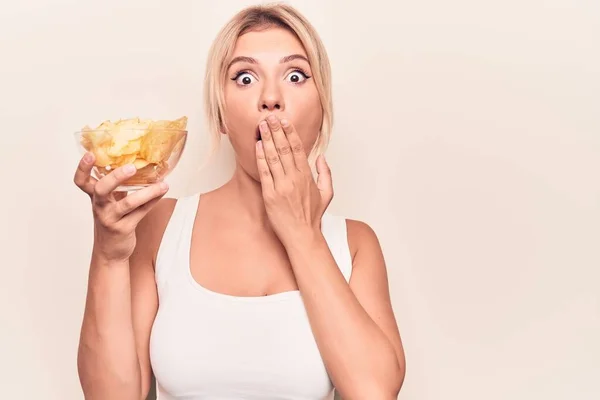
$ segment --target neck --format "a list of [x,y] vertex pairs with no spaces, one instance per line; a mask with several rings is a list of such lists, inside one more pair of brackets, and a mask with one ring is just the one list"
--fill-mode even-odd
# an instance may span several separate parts
[[245,221],[270,229],[270,225],[266,211],[262,194],[262,189],[261,184],[252,177],[237,163],[232,177],[223,188],[227,192],[227,196],[231,202],[240,221]]

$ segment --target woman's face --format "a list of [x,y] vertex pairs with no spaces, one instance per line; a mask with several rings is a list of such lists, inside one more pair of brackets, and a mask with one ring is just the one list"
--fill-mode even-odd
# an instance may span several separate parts
[[258,124],[270,114],[274,114],[280,118],[284,117],[291,121],[303,142],[306,152],[309,153],[315,143],[322,121],[322,110],[319,95],[312,76],[312,71],[302,44],[292,32],[279,28],[271,28],[265,30],[246,33],[238,38],[227,72],[227,78],[225,84],[225,105],[226,109],[224,117],[228,130],[228,134],[239,165],[254,179],[259,180],[255,158],[255,146],[258,139]]

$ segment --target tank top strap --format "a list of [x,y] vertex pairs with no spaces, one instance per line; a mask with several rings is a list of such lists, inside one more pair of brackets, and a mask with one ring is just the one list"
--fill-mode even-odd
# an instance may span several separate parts
[[190,254],[191,240],[194,224],[196,217],[200,195],[200,192],[196,194],[179,198],[176,203],[162,238],[156,258],[155,269],[155,278],[159,295],[173,275],[179,272],[178,270],[188,265],[188,259]]
[[332,214],[326,211],[323,216],[321,222],[321,230],[328,244],[334,258],[343,275],[348,283],[350,280],[352,269],[352,258],[347,237],[347,227],[345,217]]

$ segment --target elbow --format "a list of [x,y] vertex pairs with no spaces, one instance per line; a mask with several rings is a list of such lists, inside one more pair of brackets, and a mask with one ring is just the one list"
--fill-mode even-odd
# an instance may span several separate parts
[[377,374],[366,376],[362,379],[355,379],[353,387],[345,387],[338,390],[341,396],[345,400],[361,399],[378,400],[396,400],[404,382],[405,372],[405,366],[404,362],[398,362],[391,367]]
[[404,359],[394,358],[392,365],[372,378],[370,383],[365,384],[361,391],[360,389],[361,395],[356,398],[375,399],[380,399],[384,400],[391,399],[397,399],[404,382],[406,368]]
[[403,353],[399,360],[398,358],[395,372],[394,385],[395,396],[397,397],[404,383],[406,372],[406,363]]
[[391,380],[390,389],[392,393],[393,397],[392,398],[396,399],[400,393],[400,388],[401,390],[404,383],[404,378],[406,375],[406,362],[404,358],[405,357],[401,357],[396,359],[396,363],[394,365],[394,370],[392,374],[393,378]]
[[386,377],[373,385],[370,385],[369,392],[365,394],[364,398],[375,399],[397,399],[403,384],[405,375],[405,367],[399,363],[397,363]]

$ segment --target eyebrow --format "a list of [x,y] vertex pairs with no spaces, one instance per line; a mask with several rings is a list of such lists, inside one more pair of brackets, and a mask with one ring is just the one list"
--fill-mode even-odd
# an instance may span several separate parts
[[[234,64],[240,62],[244,62],[252,64],[258,64],[257,60],[251,57],[243,56],[238,56],[233,58],[229,64],[228,69]],[[282,64],[293,61],[298,59],[303,60],[309,63],[309,60],[304,56],[300,54],[293,54],[287,56],[280,59],[279,63]]]

